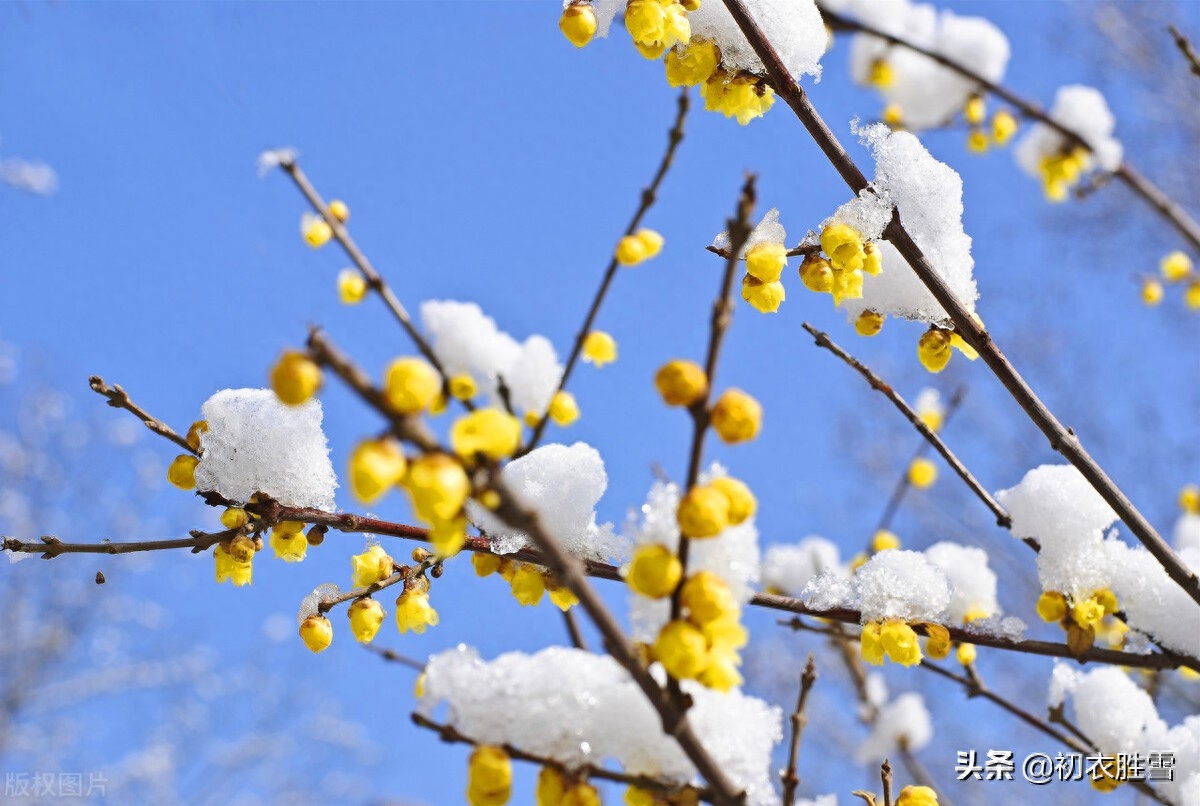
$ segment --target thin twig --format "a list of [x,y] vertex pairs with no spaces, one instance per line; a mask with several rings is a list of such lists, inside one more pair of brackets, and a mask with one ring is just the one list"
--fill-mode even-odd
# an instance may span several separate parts
[[[642,191],[639,206],[625,231],[624,236],[634,235],[644,217],[656,200],[659,188],[673,162],[676,151],[684,136],[684,125],[689,107],[689,95],[685,86],[678,95],[676,119],[668,135],[668,144],[657,171],[649,185]],[[555,392],[560,392],[565,388],[581,354],[585,343],[612,282],[620,268],[615,252],[610,258],[598,290],[592,301],[581,328],[577,334]],[[549,419],[549,411],[541,413],[526,445],[520,449],[514,458],[519,458],[535,448],[541,440]]]
[[[1055,130],[1073,147],[1081,147],[1091,152],[1092,146],[1078,134],[1053,118],[1040,107],[1007,88],[990,80],[960,63],[941,54],[897,36],[886,33],[868,24],[833,12],[818,3],[825,22],[835,30],[854,31],[869,35],[920,54],[955,72],[1014,107],[1025,117],[1037,120]],[[1196,250],[1200,251],[1200,225],[1182,207],[1175,203],[1160,189],[1147,180],[1127,161],[1112,174],[1121,180],[1163,216]]]
[[396,571],[385,578],[366,586],[345,591],[335,596],[321,601],[317,606],[318,612],[325,613],[337,606],[346,602],[355,601],[372,596],[377,592],[399,583],[407,584],[408,581],[422,575],[431,567],[439,561],[431,558],[424,561],[414,567],[402,566]]
[[1189,41],[1175,25],[1168,25],[1168,29],[1172,36],[1177,47],[1188,62],[1190,67],[1190,71],[1195,75],[1200,76],[1200,58]]
[[92,390],[106,398],[108,406],[124,409],[135,415],[151,431],[173,442],[187,452],[194,455],[199,455],[198,451],[190,446],[185,439],[163,422],[152,416],[136,404],[132,400],[120,385],[108,386],[102,378],[94,375],[89,378],[89,385]]
[[[904,226],[896,210],[883,236],[892,243],[952,320],[957,332],[980,356],[1031,420],[1048,438],[1051,448],[1064,456],[1114,510],[1130,530],[1193,601],[1200,605],[1200,578],[1186,566],[1161,536],[1084,448],[1073,430],[1064,426],[1037,396],[978,322],[974,320],[943,278],[930,263]],[[851,190],[857,193],[868,187],[868,181],[812,105],[805,92],[790,74],[777,53],[746,9],[743,0],[724,0],[725,4],[765,66],[777,94],[783,97]]]
[[149,551],[170,550],[186,548],[195,553],[199,553],[222,541],[231,539],[241,533],[241,529],[230,529],[219,532],[209,533],[193,530],[190,537],[150,541],[120,542],[103,541],[96,543],[68,543],[49,535],[41,537],[39,541],[24,541],[7,537],[3,539],[2,549],[15,553],[39,553],[43,559],[52,559],[65,554],[100,554],[115,555]]
[[881,768],[881,778],[883,793],[884,806],[893,806],[892,791],[893,774],[889,759],[885,759],[882,763]]
[[377,655],[383,659],[390,662],[394,662],[419,672],[425,671],[425,663],[387,648],[379,647],[372,643],[361,645],[366,649]]
[[783,791],[782,800],[783,806],[793,806],[799,781],[798,770],[798,758],[802,734],[808,722],[806,707],[809,694],[817,679],[814,657],[811,652],[800,678],[800,690],[796,708],[791,717],[791,734],[788,765],[782,776]]
[[562,616],[573,646],[577,649],[587,651],[588,647],[578,623],[572,611],[569,609],[562,611]]

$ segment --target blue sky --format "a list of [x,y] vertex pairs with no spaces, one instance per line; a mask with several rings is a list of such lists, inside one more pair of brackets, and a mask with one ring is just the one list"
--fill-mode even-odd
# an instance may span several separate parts
[[[205,3],[0,4],[0,155],[44,159],[59,173],[59,192],[43,199],[0,188],[0,337],[18,345],[39,382],[70,393],[76,410],[120,417],[85,397],[89,373],[122,384],[156,415],[184,428],[216,389],[262,385],[276,354],[318,323],[374,373],[411,348],[375,299],[350,309],[337,304],[333,278],[347,262],[332,246],[313,252],[297,236],[302,199],[281,173],[258,179],[254,159],[263,148],[292,145],[319,190],[349,202],[356,239],[412,310],[427,298],[474,300],[516,337],[542,332],[566,352],[612,247],[660,157],[675,99],[658,66],[636,57],[622,30],[578,53],[557,34],[555,5],[547,2]],[[1197,476],[1196,321],[1174,301],[1149,314],[1139,304],[1134,276],[1178,244],[1173,233],[1130,202],[1116,223],[1101,223],[1092,203],[1051,208],[1005,153],[968,156],[958,132],[931,135],[930,150],[962,173],[984,317],[1002,348],[1161,528],[1170,529],[1175,489]],[[969,406],[949,432],[991,488],[1011,487],[1030,466],[1052,459],[1045,442],[980,367],[957,358],[945,376],[932,379],[915,363],[916,326],[892,323],[872,342],[857,338],[827,302],[786,277],[790,298],[774,318],[739,307],[717,383],[753,390],[767,409],[763,437],[751,445],[709,452],[751,483],[764,503],[759,520],[765,543],[825,534],[853,553],[866,538],[915,439],[882,400],[804,336],[799,323],[809,319],[872,364],[911,399],[924,385],[970,385]],[[759,173],[760,213],[777,206],[794,241],[849,196],[785,107],[746,127],[696,110],[675,167],[647,221],[668,241],[662,258],[620,274],[598,324],[618,338],[622,360],[600,372],[584,366],[572,383],[585,417],[553,440],[585,440],[602,450],[611,479],[600,515],[617,523],[644,498],[656,462],[676,479],[683,475],[689,426],[657,402],[649,378],[668,357],[700,357],[721,262],[702,250],[729,215],[744,171]],[[465,754],[411,728],[405,716],[411,677],[342,641],[315,658],[294,639],[259,650],[268,613],[292,614],[301,596],[323,581],[343,581],[358,537],[331,539],[299,569],[260,561],[252,591],[212,587],[208,558],[164,557],[126,583],[160,599],[170,625],[233,659],[256,650],[289,673],[323,681],[384,749],[388,774],[361,793],[439,804],[457,800]],[[496,580],[475,581],[461,562],[434,589],[443,625],[419,638],[384,633],[383,642],[415,657],[467,641],[487,655],[565,641],[556,611],[519,609]],[[1064,27],[1083,25],[1084,15],[1054,3],[957,2],[943,6],[989,17],[1009,35],[1014,52],[1007,83],[1048,104],[1059,84],[1089,81],[1095,66],[1055,46]],[[947,537],[1000,548],[1027,577],[1031,564],[948,479],[901,517],[901,534],[917,548]],[[810,94],[835,131],[848,141],[850,118],[878,115],[879,101],[845,80],[846,41],[838,41]],[[334,385],[323,396],[335,467],[377,423],[364,407]],[[161,492],[154,498],[161,537],[216,522]],[[1120,81],[1101,86],[1120,118],[1142,102]],[[103,765],[121,743],[89,745],[87,764]],[[131,469],[101,462],[79,472],[119,478]],[[212,608],[253,614],[212,629]],[[66,559],[57,573],[93,574],[96,564]],[[408,518],[399,496],[379,508],[385,517]],[[370,704],[386,689],[387,713]],[[620,590],[604,589],[623,614]]]

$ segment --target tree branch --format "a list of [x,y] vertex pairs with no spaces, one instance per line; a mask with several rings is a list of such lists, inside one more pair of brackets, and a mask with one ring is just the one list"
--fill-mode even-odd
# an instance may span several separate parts
[[135,415],[151,431],[171,441],[190,454],[198,456],[198,451],[192,448],[185,439],[167,425],[151,415],[132,401],[130,397],[120,385],[109,387],[100,376],[93,375],[89,379],[89,386],[95,392],[105,397],[109,406],[124,409]]
[[814,657],[810,652],[800,680],[800,690],[796,707],[790,718],[791,730],[788,766],[782,774],[783,793],[782,798],[783,806],[793,806],[799,781],[798,771],[798,758],[802,734],[808,722],[806,710],[808,697],[817,679]]

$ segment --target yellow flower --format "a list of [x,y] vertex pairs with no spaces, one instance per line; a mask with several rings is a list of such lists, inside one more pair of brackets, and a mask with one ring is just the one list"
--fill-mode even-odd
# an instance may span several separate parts
[[1055,591],[1048,591],[1041,594],[1036,605],[1036,610],[1038,614],[1045,622],[1049,623],[1061,621],[1066,616],[1068,609],[1065,597],[1062,593]]
[[549,408],[549,416],[557,425],[565,427],[570,425],[579,419],[580,413],[574,394],[560,389],[552,398]]
[[339,273],[337,279],[337,287],[340,300],[343,304],[350,305],[358,304],[365,298],[368,288],[366,280],[362,273],[354,268],[344,268]]
[[578,603],[578,599],[572,591],[567,586],[554,583],[547,579],[547,594],[552,603],[562,611],[565,612]]
[[553,767],[546,766],[542,768],[538,776],[535,797],[536,806],[560,806],[567,782],[562,773]]
[[469,413],[457,419],[451,428],[450,441],[454,451],[463,459],[473,459],[477,453],[494,460],[499,460],[514,453],[520,445],[521,435],[521,423],[513,415],[495,408],[482,408]]
[[930,787],[909,785],[902,789],[896,801],[896,806],[938,806],[937,796],[935,791]]
[[1084,627],[1096,628],[1105,615],[1105,608],[1094,598],[1090,597],[1074,603],[1071,609],[1071,615],[1074,622]]
[[358,500],[366,504],[374,503],[391,487],[399,483],[404,476],[408,464],[400,445],[393,440],[385,439],[361,441],[352,452],[349,463],[349,477],[351,490]]
[[904,621],[897,619],[888,619],[883,623],[880,634],[880,639],[884,649],[890,659],[895,662],[905,666],[910,666],[919,663],[922,656],[918,638],[914,630]]
[[228,581],[239,587],[251,584],[252,576],[252,564],[250,560],[236,561],[220,543],[214,549],[214,556],[216,580],[218,584]]
[[1184,292],[1184,300],[1185,304],[1189,309],[1194,310],[1200,309],[1200,281],[1195,281],[1188,284]]
[[917,489],[928,489],[936,480],[938,471],[936,466],[930,459],[919,457],[912,461],[908,469],[908,479],[910,484]]
[[536,606],[540,601],[546,589],[546,579],[540,568],[522,562],[517,568],[510,582],[512,595],[523,606]]
[[883,258],[881,248],[874,242],[868,242],[864,244],[864,259],[862,270],[865,274],[876,276],[883,272]]
[[172,485],[182,490],[190,490],[196,488],[195,469],[199,459],[195,456],[190,454],[181,454],[176,457],[168,467],[167,478]]
[[458,516],[471,491],[471,484],[466,472],[457,460],[445,453],[430,453],[413,460],[409,465],[408,472],[402,482],[412,499],[414,509],[418,517],[427,522],[453,519]]
[[270,378],[272,388],[281,402],[293,406],[301,405],[313,396],[321,387],[322,377],[320,367],[306,355],[300,351],[289,350],[283,354],[272,370]]
[[206,420],[199,420],[192,423],[187,433],[185,440],[188,446],[194,451],[199,451],[200,447],[201,435],[208,431],[208,424]]
[[1093,788],[1100,792],[1110,792],[1116,789],[1124,780],[1117,776],[1117,760],[1115,756],[1101,756],[1099,762],[1089,773],[1089,779]]
[[322,216],[306,211],[301,217],[300,227],[303,239],[311,248],[318,248],[326,244],[333,236],[333,230]]
[[[741,126],[747,125],[751,120],[763,116],[774,104],[774,94],[772,89],[756,79],[748,76],[737,76],[720,87],[719,95],[715,95],[716,91],[711,79],[704,87],[717,98],[716,109],[728,117],[736,118]],[[713,77],[719,77],[719,72]],[[706,96],[706,106],[709,100]]]
[[392,407],[401,414],[416,414],[429,406],[433,401],[441,389],[441,381],[436,371],[422,359],[414,357],[396,359],[387,369],[385,381],[385,394]]
[[1178,505],[1184,512],[1192,514],[1200,514],[1200,487],[1192,484],[1188,484],[1180,491],[1178,499]]
[[967,123],[973,126],[978,126],[982,124],[986,116],[986,105],[984,99],[979,95],[975,94],[969,97],[964,107],[964,117]]
[[1148,278],[1143,281],[1141,288],[1141,295],[1143,303],[1151,308],[1161,303],[1164,293],[1163,285],[1156,279]]
[[720,59],[720,50],[714,43],[699,37],[693,36],[688,44],[678,45],[667,52],[665,59],[666,74],[669,85],[673,87],[701,85],[716,72]]
[[468,773],[467,802],[472,806],[502,806],[509,801],[511,793],[512,774],[511,763],[507,754],[499,747],[488,745],[480,745],[472,753],[469,760]]
[[833,284],[830,292],[833,298],[835,306],[839,306],[844,299],[855,299],[863,297],[863,288],[864,276],[862,270],[840,271],[835,270],[833,274]]
[[559,25],[560,29],[569,42],[579,49],[585,46],[592,40],[597,30],[598,24],[591,3],[581,0],[565,7],[560,18]]
[[631,785],[626,790],[624,797],[624,802],[625,806],[661,806],[663,802],[655,793],[647,790],[641,789]]
[[653,230],[642,228],[634,234],[625,236],[619,241],[616,253],[617,262],[624,266],[634,266],[654,257],[661,251],[664,241],[661,235]]
[[742,297],[761,313],[775,313],[786,296],[783,284],[777,281],[771,282],[763,282],[748,274],[743,277],[742,290]]
[[883,58],[876,59],[871,63],[866,81],[867,84],[878,89],[885,89],[889,88],[894,84],[895,76],[894,70],[888,62]]
[[701,627],[711,622],[732,616],[736,617],[738,606],[728,585],[722,578],[710,571],[700,571],[687,579],[680,592],[680,604],[689,612],[689,621]]
[[884,109],[881,114],[881,119],[890,127],[897,130],[903,126],[903,113],[902,108],[899,104],[893,103],[889,103]]
[[288,521],[279,523],[271,530],[270,545],[275,552],[276,557],[287,562],[300,562],[305,558],[308,544],[303,531],[304,523]]
[[1000,110],[993,115],[992,122],[992,137],[998,146],[1004,146],[1011,140],[1018,130],[1018,124],[1014,116],[1006,110]]
[[385,617],[384,609],[378,602],[370,598],[356,600],[347,610],[352,632],[359,643],[371,643],[379,630]]
[[956,656],[959,663],[964,666],[968,666],[974,662],[977,654],[975,646],[971,644],[960,644],[956,651]]
[[584,362],[594,364],[598,369],[617,360],[617,345],[613,337],[608,332],[594,330],[589,332],[585,338],[582,349],[582,355]]
[[486,577],[498,571],[501,563],[501,558],[495,555],[478,552],[472,554],[472,565],[477,576],[482,577]]
[[829,262],[817,254],[813,253],[804,258],[799,269],[800,278],[806,288],[817,293],[831,293],[833,286],[833,272]]
[[665,403],[670,406],[690,406],[704,397],[709,389],[705,372],[699,365],[691,361],[677,359],[664,364],[656,373],[655,384]]
[[664,50],[678,42],[688,42],[691,35],[689,22],[684,9],[677,0],[629,0],[624,15],[625,24],[639,50],[649,58],[658,58]]
[[1116,596],[1112,590],[1108,588],[1103,588],[1094,592],[1093,596],[1097,602],[1102,608],[1105,615],[1110,615],[1114,614],[1120,609],[1118,601]]
[[862,336],[869,337],[876,335],[880,332],[883,326],[885,317],[880,313],[870,310],[864,310],[857,318],[855,322],[855,329],[858,334]]
[[761,242],[751,247],[746,254],[746,268],[748,274],[763,283],[772,283],[779,280],[787,262],[786,249],[782,243]]
[[221,523],[227,529],[241,529],[248,521],[248,516],[244,509],[237,507],[227,507],[220,517]]
[[466,543],[467,520],[464,515],[455,518],[443,520],[434,520],[431,525],[430,538],[435,553],[440,557],[449,557],[458,553]]
[[449,388],[451,396],[458,400],[469,400],[474,397],[477,392],[477,386],[473,377],[468,373],[461,373],[450,378],[449,383]]
[[729,517],[730,501],[722,491],[710,485],[696,486],[687,492],[680,501],[677,508],[677,520],[681,534],[685,537],[695,539],[715,537],[729,526]]
[[1193,266],[1190,257],[1181,251],[1176,250],[1165,256],[1160,262],[1160,270],[1163,277],[1169,282],[1178,282],[1184,279],[1192,272]]
[[935,373],[941,372],[947,365],[952,354],[951,337],[950,331],[933,328],[925,332],[921,337],[918,343],[918,356],[921,363],[928,371]]
[[396,599],[396,621],[399,632],[403,634],[410,630],[417,634],[422,634],[428,626],[436,626],[439,622],[438,614],[430,605],[428,596],[429,582],[423,577],[419,577]]
[[740,389],[730,388],[725,391],[716,402],[711,413],[711,423],[718,436],[727,444],[734,444],[750,440],[757,436],[761,428],[762,410],[758,401]]
[[933,659],[940,660],[947,657],[951,648],[951,642],[948,630],[944,626],[935,624],[926,624],[925,627],[928,637],[925,648],[926,653]]
[[860,639],[860,651],[862,659],[872,665],[882,665],[884,661],[885,651],[882,640],[882,622],[869,622],[862,627]]
[[339,199],[334,199],[329,202],[328,209],[332,217],[338,222],[343,224],[347,222],[350,216],[350,211],[347,204],[343,201]]
[[601,801],[598,790],[587,782],[581,781],[576,783],[564,793],[560,801],[558,801],[559,806],[601,806]]
[[395,569],[395,562],[380,545],[376,544],[369,547],[365,552],[351,557],[352,567],[352,587],[357,588],[362,588],[383,580],[391,576]]
[[657,637],[653,647],[654,656],[663,666],[669,674],[677,679],[692,679],[698,677],[709,664],[709,653],[706,639],[701,629],[685,620],[674,620],[664,626]]
[[739,525],[755,514],[757,507],[757,501],[751,490],[744,482],[732,477],[723,476],[716,478],[710,482],[709,486],[718,490],[726,497],[729,502],[728,520],[730,525]]
[[682,565],[673,552],[662,544],[647,544],[637,548],[634,552],[626,573],[626,579],[631,589],[640,595],[655,599],[662,598],[671,594],[678,584],[682,576]]
[[966,144],[967,148],[970,152],[979,154],[984,153],[988,150],[990,143],[987,134],[979,129],[974,129],[968,133]]
[[327,618],[320,614],[314,614],[307,617],[301,624],[299,628],[299,634],[308,649],[315,653],[319,653],[330,646],[333,636],[332,626]]
[[891,549],[899,549],[901,546],[901,542],[897,535],[886,529],[880,529],[873,535],[871,543],[871,552],[876,553]]

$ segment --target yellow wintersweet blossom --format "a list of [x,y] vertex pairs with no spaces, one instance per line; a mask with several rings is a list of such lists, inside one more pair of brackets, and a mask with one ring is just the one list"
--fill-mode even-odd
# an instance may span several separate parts
[[1186,306],[1191,310],[1196,310],[1200,309],[1200,281],[1193,281],[1188,284],[1184,292],[1183,300]]
[[1179,493],[1178,502],[1179,507],[1185,512],[1191,514],[1200,514],[1200,486],[1189,484],[1183,487]]
[[562,611],[565,612],[580,601],[575,595],[567,586],[556,583],[553,580],[547,579],[546,586],[547,595],[551,602]]
[[711,411],[711,424],[721,440],[729,444],[734,444],[750,440],[756,437],[761,429],[762,409],[757,400],[742,390],[735,388],[731,388],[724,391]]
[[454,452],[464,459],[473,459],[478,453],[494,460],[500,460],[514,453],[520,445],[521,435],[521,423],[515,416],[496,408],[481,408],[462,416],[455,421],[450,431],[450,442]]
[[443,558],[453,556],[459,552],[466,543],[467,518],[463,515],[451,519],[441,520],[435,520],[431,523],[430,538],[434,551],[438,556]]
[[598,369],[617,360],[618,353],[616,341],[608,332],[594,330],[589,332],[585,338],[582,349],[582,358],[584,362],[594,364]]
[[731,617],[735,617],[738,612],[738,605],[728,585],[721,577],[710,571],[700,571],[687,579],[680,592],[680,602],[683,608],[688,611],[690,621],[700,627],[712,622]]
[[624,266],[634,266],[654,257],[660,253],[664,243],[663,237],[656,231],[644,228],[631,235],[624,236],[618,243],[615,255],[618,263]]
[[860,270],[852,270],[840,271],[835,269],[832,278],[832,286],[830,290],[835,306],[840,306],[843,299],[857,299],[863,296],[864,273]]
[[747,273],[743,278],[742,289],[742,297],[761,313],[775,313],[786,297],[785,287],[780,281],[764,282]]
[[394,440],[385,438],[360,442],[352,452],[349,463],[349,480],[352,493],[360,501],[365,504],[375,503],[390,488],[398,484],[405,474],[407,467],[407,461],[400,445]]
[[456,399],[464,401],[472,399],[477,394],[477,385],[473,377],[468,373],[461,373],[450,378],[448,383],[451,396]]
[[634,552],[626,573],[626,580],[632,590],[643,596],[655,599],[666,597],[672,593],[682,577],[682,565],[673,552],[664,545],[655,543],[640,546]]
[[482,577],[486,577],[498,571],[502,560],[498,556],[481,552],[476,552],[472,554],[472,562],[473,568],[477,576]]
[[762,242],[751,247],[746,254],[746,269],[748,274],[763,283],[772,283],[779,280],[787,262],[786,248],[782,243]]
[[739,525],[755,514],[757,507],[757,500],[747,485],[734,477],[722,476],[714,479],[708,485],[718,490],[726,497],[729,502],[728,520],[730,525]]
[[668,623],[662,628],[653,645],[653,652],[655,657],[672,677],[679,679],[692,679],[697,677],[705,670],[709,663],[709,653],[707,641],[701,629],[686,620],[675,620]]
[[580,411],[576,400],[573,394],[564,390],[558,390],[552,398],[548,412],[550,417],[557,425],[565,427],[570,425],[579,419]]
[[993,115],[992,122],[992,138],[998,146],[1004,147],[1015,135],[1018,129],[1018,124],[1015,117],[1011,113],[1006,110],[1000,110]]
[[883,622],[880,634],[880,639],[884,649],[888,656],[892,661],[905,666],[915,665],[920,662],[922,655],[917,635],[910,625],[899,619],[888,619]]
[[876,553],[891,549],[899,549],[901,546],[901,542],[898,536],[886,529],[879,529],[873,536],[871,542],[871,552]]
[[324,615],[314,614],[307,617],[301,624],[299,628],[299,634],[308,649],[315,653],[319,653],[330,646],[333,636],[332,625]]
[[458,516],[471,491],[470,481],[460,462],[446,453],[429,453],[410,462],[408,472],[401,483],[410,494],[416,515],[426,522],[450,520]]
[[885,657],[885,652],[882,641],[882,622],[869,622],[862,627],[860,639],[860,653],[863,660],[872,665],[882,665]]
[[421,358],[407,357],[395,360],[387,369],[385,380],[385,394],[392,407],[401,414],[416,414],[429,407],[441,389],[441,381],[435,369]]
[[966,146],[971,153],[981,154],[986,152],[990,146],[990,142],[986,133],[979,129],[974,129],[967,135]]
[[1036,605],[1036,611],[1043,620],[1048,623],[1061,621],[1067,615],[1068,607],[1065,597],[1061,592],[1053,591],[1048,591],[1041,594]]
[[933,373],[941,372],[947,365],[952,355],[951,331],[933,328],[923,333],[918,342],[918,357],[922,365],[929,371]]
[[185,438],[187,445],[194,451],[200,451],[201,435],[207,432],[209,427],[206,420],[197,420],[191,424]]
[[540,601],[546,589],[546,577],[537,566],[524,563],[519,563],[510,582],[512,595],[523,606],[536,606]]
[[303,239],[311,248],[318,248],[326,244],[333,236],[333,230],[323,217],[311,212],[304,212],[301,217],[300,228]]
[[396,599],[396,621],[399,632],[403,634],[410,630],[417,634],[422,634],[428,626],[436,626],[439,622],[438,614],[429,604],[429,582],[423,577],[419,577],[407,583],[405,591]]
[[884,109],[881,114],[881,120],[893,129],[900,129],[903,125],[903,111],[901,105],[894,103],[890,103]]
[[601,800],[598,790],[593,786],[585,781],[581,781],[576,783],[564,793],[560,801],[558,801],[558,806],[601,806]]
[[1164,290],[1162,285],[1157,279],[1151,278],[1146,278],[1143,282],[1141,288],[1141,295],[1143,303],[1149,307],[1154,307],[1161,303],[1164,295]]
[[738,686],[743,682],[743,678],[738,669],[740,658],[736,652],[713,650],[709,654],[709,664],[698,678],[701,683],[707,687],[718,691],[727,692]]
[[918,457],[911,462],[907,472],[907,476],[910,484],[917,489],[926,489],[935,483],[938,473],[937,467],[930,459],[923,457]]
[[858,334],[865,337],[869,337],[877,335],[882,329],[885,319],[882,314],[872,310],[865,310],[855,319],[855,329]]
[[1110,615],[1114,614],[1120,609],[1116,595],[1110,588],[1102,588],[1093,592],[1093,597],[1102,608],[1105,615]]
[[655,374],[655,385],[666,404],[670,406],[690,406],[705,396],[708,390],[708,384],[705,372],[697,363],[688,360],[676,359],[664,364]]
[[227,529],[239,529],[246,525],[249,519],[248,515],[244,509],[240,507],[227,507],[220,517],[221,524]]
[[1105,608],[1093,596],[1076,601],[1071,608],[1071,616],[1073,621],[1080,626],[1096,629],[1105,614]]
[[582,48],[591,42],[598,28],[598,22],[590,1],[580,0],[564,7],[559,23],[560,29],[569,42],[577,48]]
[[305,354],[294,350],[289,350],[284,353],[272,369],[270,376],[271,386],[279,400],[287,405],[294,406],[301,405],[312,397],[321,388],[322,378],[320,367]]
[[887,60],[882,58],[877,58],[871,63],[866,80],[867,85],[880,89],[885,89],[889,88],[894,84],[895,78],[895,71]]
[[370,598],[356,600],[347,610],[352,632],[359,643],[371,643],[378,632],[385,617],[384,609],[378,602]]
[[469,760],[468,771],[467,802],[472,806],[502,806],[507,803],[511,795],[512,772],[510,759],[502,748],[490,745],[480,745],[472,753]]
[[1179,282],[1192,273],[1193,267],[1192,261],[1188,255],[1181,251],[1177,250],[1165,256],[1160,262],[1160,270],[1163,277],[1169,282]]
[[366,296],[368,287],[365,277],[358,269],[348,267],[341,270],[337,277],[337,287],[340,301],[347,305],[354,305],[360,303]]
[[189,454],[180,454],[172,461],[167,470],[167,479],[174,486],[182,490],[191,490],[196,487],[195,470],[199,460],[196,456]]
[[947,657],[952,646],[949,633],[946,627],[936,624],[926,624],[925,628],[928,636],[924,651],[933,659],[940,660]]
[[680,531],[683,537],[694,539],[712,538],[728,528],[730,503],[726,495],[718,489],[709,485],[702,485],[693,488],[686,493],[679,502],[676,515]]
[[625,24],[640,52],[647,58],[656,59],[668,48],[679,42],[689,42],[691,35],[690,24],[685,10],[678,0],[628,0],[624,15]]
[[560,806],[563,795],[568,782],[561,772],[554,767],[546,766],[539,773],[535,794],[535,806]]
[[865,274],[876,276],[883,272],[883,257],[881,248],[874,242],[868,242],[864,244],[864,259],[862,270]]
[[382,546],[376,544],[369,547],[365,552],[351,557],[352,569],[352,587],[357,588],[362,588],[388,578],[395,570],[395,563]]
[[235,560],[222,544],[218,543],[214,549],[215,576],[218,584],[229,580],[235,586],[239,587],[251,584],[252,578],[252,559]]
[[720,49],[712,42],[701,37],[693,36],[688,44],[678,45],[668,51],[664,60],[668,84],[673,87],[701,85],[716,72],[720,59]]
[[276,557],[290,563],[303,561],[306,555],[308,543],[303,531],[304,523],[294,521],[286,521],[278,524],[272,529],[270,537],[270,546],[275,552]]
[[964,117],[967,123],[973,126],[979,126],[984,122],[986,115],[986,104],[982,96],[973,93],[968,99],[964,107]]
[[833,288],[833,271],[830,263],[818,254],[812,253],[806,257],[799,268],[799,276],[806,288],[817,293],[830,293]]
[[836,270],[848,271],[861,270],[865,259],[865,251],[862,238],[858,231],[846,224],[839,222],[832,222],[824,227],[820,236],[821,248],[827,256],[832,267]]
[[936,792],[928,786],[907,785],[902,789],[896,801],[896,806],[938,806],[938,802]]
[[732,76],[718,69],[704,84],[700,85],[701,94],[704,98],[707,111],[719,111],[728,118],[736,118],[740,125],[746,125],[752,120],[762,116],[774,105],[774,93],[771,88],[754,77],[742,75]]

